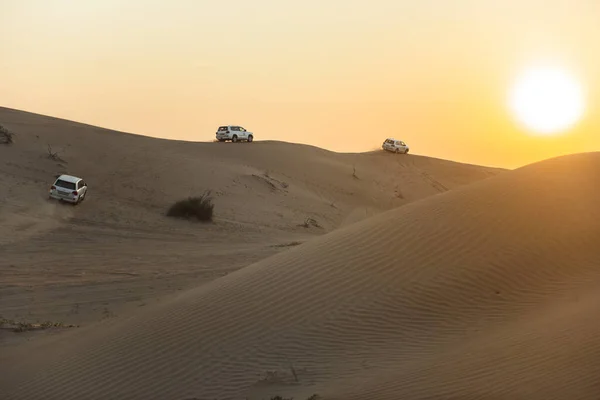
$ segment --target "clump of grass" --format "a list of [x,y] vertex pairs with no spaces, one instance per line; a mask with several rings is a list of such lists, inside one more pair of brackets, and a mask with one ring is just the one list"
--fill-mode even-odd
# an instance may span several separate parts
[[67,163],[68,162],[61,157],[61,153],[65,151],[66,148],[70,146],[71,145],[67,145],[67,146],[62,148],[61,150],[57,151],[49,144],[47,144],[47,157],[52,160],[55,161],[63,163]]
[[12,144],[14,140],[14,132],[9,131],[8,129],[1,125],[0,126],[0,144]]
[[300,245],[304,242],[297,241],[294,241],[286,243],[272,245],[271,247],[291,247]]
[[199,221],[206,222],[212,221],[213,217],[214,204],[212,202],[211,192],[208,191],[200,196],[193,197],[189,197],[186,199],[178,201],[171,206],[167,212],[167,216],[171,217],[187,219],[190,220],[195,219]]
[[297,225],[306,228],[308,228],[312,226],[318,228],[322,228],[322,226],[314,219],[309,217],[305,219],[304,223]]
[[14,332],[24,332],[38,330],[43,330],[51,328],[71,328],[78,327],[77,325],[65,324],[58,322],[54,322],[48,321],[40,323],[32,323],[16,321],[4,318],[0,318],[0,329],[5,329],[10,330]]

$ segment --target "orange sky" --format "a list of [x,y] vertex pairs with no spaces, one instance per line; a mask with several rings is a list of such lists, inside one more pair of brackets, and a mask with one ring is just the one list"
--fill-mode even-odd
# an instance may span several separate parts
[[[387,136],[407,140],[413,153],[479,164],[512,167],[566,153],[600,150],[600,2],[596,0],[523,0],[517,1],[455,0],[451,1],[345,0],[286,2],[279,0],[170,0],[3,0],[0,4],[0,105],[36,112],[145,135],[200,141],[213,141],[215,129],[221,124],[239,124],[254,132],[257,138],[307,143],[337,151],[365,151],[377,148]],[[587,107],[584,120],[560,137],[534,137],[517,125],[508,110],[506,96],[511,82],[520,70],[539,60],[567,66],[585,86]]]

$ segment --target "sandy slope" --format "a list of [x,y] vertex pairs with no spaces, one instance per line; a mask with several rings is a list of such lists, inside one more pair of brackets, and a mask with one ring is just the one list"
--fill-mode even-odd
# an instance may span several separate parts
[[[600,310],[600,188],[597,184],[600,170],[600,153],[576,155],[545,161],[433,196],[339,229],[227,275],[132,316],[103,326],[92,326],[29,348],[26,357],[13,357],[10,372],[0,377],[0,387],[8,399],[52,398],[69,399],[185,399],[256,399],[279,393],[301,398],[317,392],[328,399],[597,399],[600,392],[600,321],[597,317]],[[299,382],[293,378],[290,365],[294,367]]]
[[[160,303],[164,297],[217,278],[310,239],[374,214],[497,174],[502,170],[462,164],[413,155],[399,156],[381,151],[363,154],[339,154],[308,146],[277,142],[257,142],[249,144],[177,142],[127,134],[73,122],[0,107],[0,124],[16,132],[15,145],[0,147],[0,316],[27,322],[60,321],[69,324],[82,324],[124,316]],[[170,220],[163,215],[169,205],[185,196],[199,194],[210,188],[214,195],[216,223],[208,226]],[[83,176],[90,185],[89,197],[80,207],[62,206],[46,200],[47,190],[55,174],[64,172]],[[19,336],[0,331],[0,345],[14,345]],[[321,227],[300,227],[307,218],[313,218]],[[48,158],[48,144],[61,159]]]

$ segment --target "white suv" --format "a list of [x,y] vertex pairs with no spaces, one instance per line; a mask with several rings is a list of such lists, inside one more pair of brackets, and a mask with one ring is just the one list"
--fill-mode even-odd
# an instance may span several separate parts
[[216,137],[219,142],[223,142],[227,140],[231,140],[233,142],[237,142],[243,140],[249,142],[253,142],[253,133],[248,131],[240,126],[221,126],[216,133]]
[[382,145],[382,149],[385,150],[397,153],[407,154],[409,152],[409,148],[407,144],[405,142],[391,138],[389,138],[384,141]]
[[83,179],[68,175],[60,175],[51,187],[49,194],[49,199],[54,199],[69,202],[75,204],[82,202],[85,198],[87,193],[87,184]]

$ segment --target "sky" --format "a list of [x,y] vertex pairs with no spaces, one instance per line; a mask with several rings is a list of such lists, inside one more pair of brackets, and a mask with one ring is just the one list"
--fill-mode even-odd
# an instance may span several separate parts
[[[600,0],[368,0],[305,0],[296,2],[276,0],[0,0],[0,105],[148,136],[195,141],[212,141],[219,125],[240,125],[255,133],[255,140],[277,140],[309,144],[340,152],[359,152],[379,149],[386,137],[407,141],[412,153],[470,163],[512,168],[563,154],[600,150]],[[517,122],[507,104],[507,93],[519,72],[535,62],[565,67],[584,85],[586,108],[582,120],[559,136],[539,137]]]

